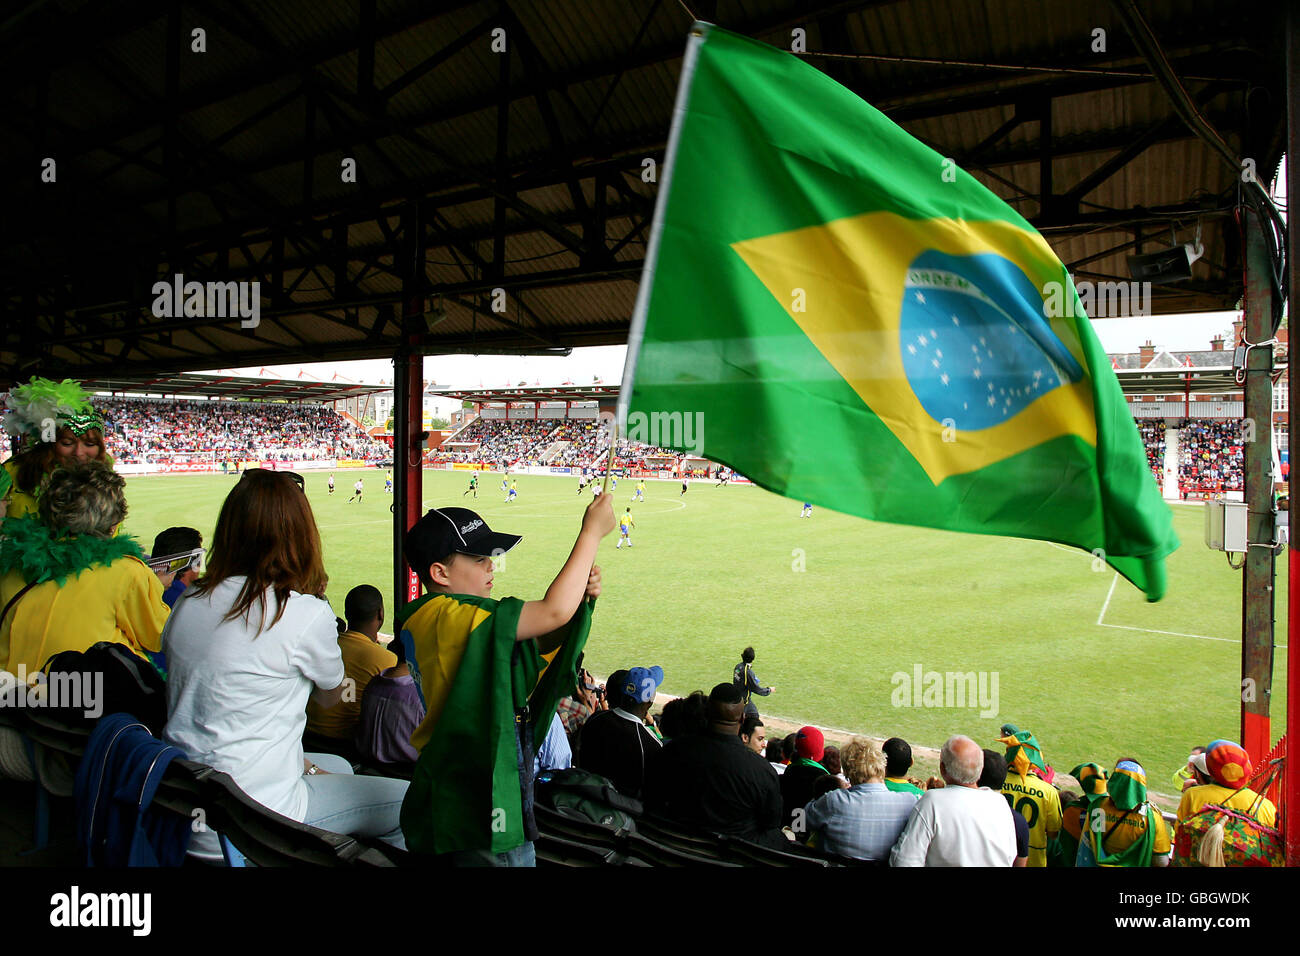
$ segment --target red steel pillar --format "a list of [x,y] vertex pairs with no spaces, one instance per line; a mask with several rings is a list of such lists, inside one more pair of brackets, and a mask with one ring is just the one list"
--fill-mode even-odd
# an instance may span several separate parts
[[[1289,736],[1300,731],[1300,609],[1295,605],[1300,594],[1300,555],[1297,551],[1296,507],[1293,494],[1296,470],[1293,462],[1288,475],[1289,522],[1288,573],[1287,709],[1288,751],[1284,771],[1283,802],[1283,828],[1285,833],[1287,866],[1300,866],[1300,765],[1292,751],[1295,747]],[[1287,166],[1287,196],[1289,204],[1294,196],[1300,195],[1300,174],[1296,171],[1300,158],[1300,13],[1292,4],[1287,12],[1287,107],[1288,129]],[[1300,253],[1296,224],[1287,223],[1288,311],[1300,288],[1300,265],[1296,258]],[[1289,398],[1300,394],[1300,381],[1295,362],[1288,361]],[[1292,455],[1297,447],[1295,415],[1288,415],[1288,448]]]

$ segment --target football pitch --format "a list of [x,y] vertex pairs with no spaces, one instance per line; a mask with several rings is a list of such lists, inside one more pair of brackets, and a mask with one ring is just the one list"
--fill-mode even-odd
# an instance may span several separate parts
[[[633,482],[623,480],[614,493],[616,514],[633,509],[633,547],[616,550],[617,530],[602,543],[598,558],[605,580],[587,649],[587,666],[598,675],[629,666],[663,665],[663,692],[681,695],[728,680],[744,646],[756,647],[755,672],[777,691],[757,703],[765,714],[840,730],[906,738],[915,746],[938,747],[951,733],[964,733],[991,747],[1004,721],[1035,732],[1049,762],[1062,772],[1090,759],[1108,766],[1127,755],[1143,762],[1153,791],[1167,792],[1191,745],[1238,736],[1242,573],[1203,545],[1201,507],[1172,506],[1182,547],[1169,559],[1169,594],[1156,605],[1088,554],[1054,544],[875,523],[816,508],[811,518],[800,519],[800,504],[751,487],[695,481],[683,497],[678,482],[648,481],[645,503],[631,503]],[[499,473],[482,476],[477,500],[465,494],[468,472],[425,471],[424,508],[454,505],[476,509],[494,530],[524,535],[496,573],[493,597],[540,598],[569,552],[591,493],[577,494],[577,478],[518,475],[518,500],[506,504]],[[383,471],[336,471],[336,492],[328,496],[326,472],[306,472],[306,488],[322,534],[331,603],[340,616],[348,589],[369,582],[391,597],[391,496],[383,492]],[[156,533],[171,524],[198,527],[208,544],[233,475],[128,477],[126,529],[148,550]],[[1285,731],[1285,562],[1279,561],[1272,739]],[[363,501],[346,503],[358,474],[367,479]],[[976,694],[937,694],[934,673],[953,692],[974,686]],[[973,673],[973,682],[941,676]]]

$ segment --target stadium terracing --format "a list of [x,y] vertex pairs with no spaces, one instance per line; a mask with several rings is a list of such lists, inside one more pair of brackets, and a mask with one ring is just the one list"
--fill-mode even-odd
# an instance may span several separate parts
[[[779,0],[638,4],[448,2],[286,3],[202,8],[209,51],[195,67],[179,4],[30,4],[0,30],[10,107],[0,119],[0,159],[7,188],[0,288],[0,385],[11,386],[36,374],[91,382],[217,367],[382,357],[395,360],[394,596],[410,594],[401,533],[419,516],[420,362],[424,354],[563,354],[578,346],[625,342],[658,187],[646,170],[662,167],[685,37],[693,15],[785,50],[798,30],[812,63],[984,183],[1033,223],[1076,277],[1112,281],[1131,275],[1126,258],[1196,244],[1203,249],[1191,278],[1154,283],[1154,314],[1245,307],[1244,345],[1220,373],[1241,391],[1245,419],[1270,420],[1275,341],[1287,289],[1297,288],[1297,241],[1250,200],[1277,174],[1283,154],[1300,155],[1300,28],[1270,7],[1208,0],[1190,12],[1176,1],[1063,6],[1051,16],[1025,0],[990,0],[973,13],[936,18],[931,4]],[[1244,448],[1252,540],[1244,581],[1243,672],[1262,692],[1242,705],[1242,737],[1253,754],[1266,753],[1273,652],[1270,448],[1257,441]],[[160,317],[151,308],[153,284],[183,274],[200,281],[259,283],[265,306],[253,325],[224,313]],[[1300,864],[1300,768],[1287,765],[1288,859]],[[1300,727],[1300,628],[1291,625],[1289,726]],[[503,22],[516,40],[509,57],[484,52]],[[1141,386],[1176,396],[1177,368]],[[1292,534],[1291,579],[1300,594],[1300,561]],[[1293,161],[1287,195],[1300,192]]]

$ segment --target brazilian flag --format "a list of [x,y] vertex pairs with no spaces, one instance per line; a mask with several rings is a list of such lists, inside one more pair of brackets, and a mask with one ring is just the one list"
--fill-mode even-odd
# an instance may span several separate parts
[[854,94],[793,55],[698,22],[688,42],[647,256],[631,329],[620,416],[631,438],[700,452],[779,494],[875,520],[969,532],[1051,540],[1095,552],[1154,601],[1166,591],[1164,558],[1178,546],[1169,509],[1158,494],[1134,420],[1064,266],[1027,221],[964,171],[913,138]]
[[518,622],[524,602],[516,597],[497,600],[473,596],[432,593],[403,607],[398,616],[401,637],[415,648],[415,659],[408,662],[426,705],[426,717],[411,739],[420,754],[401,810],[401,826],[409,849],[426,855],[478,849],[503,854],[523,844],[526,839],[515,719],[527,705],[532,720],[521,731],[532,735],[532,752],[537,753],[545,739],[560,699],[572,692],[577,680],[576,665],[590,631],[593,603],[585,599],[567,625],[560,649],[542,656],[534,640],[516,641]]

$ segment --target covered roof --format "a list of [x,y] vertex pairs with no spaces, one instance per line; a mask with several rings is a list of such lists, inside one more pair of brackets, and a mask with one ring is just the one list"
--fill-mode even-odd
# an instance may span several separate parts
[[1186,390],[1197,393],[1228,392],[1242,392],[1244,386],[1236,382],[1230,353],[1217,353],[1226,356],[1229,364],[1223,366],[1191,368],[1141,369],[1123,369],[1116,372],[1121,388],[1125,395],[1181,394]]
[[211,399],[310,402],[333,402],[379,392],[391,391],[391,386],[352,382],[338,375],[329,381],[315,381],[301,373],[298,377],[252,376],[218,372],[174,374],[94,377],[81,379],[83,386],[90,392],[109,392],[127,395],[159,394],[178,397]]
[[619,386],[598,384],[579,386],[569,384],[556,386],[520,386],[514,387],[465,389],[449,388],[430,388],[424,393],[429,396],[447,398],[484,404],[490,403],[562,401],[571,402],[610,401],[618,399]]
[[[1232,307],[1242,295],[1240,235],[1232,214],[1246,161],[1261,182],[1270,182],[1282,151],[1286,102],[1280,5],[1207,0],[1150,0],[1139,5],[1090,0],[1044,6],[1035,0],[550,0],[287,0],[190,5],[154,0],[46,0],[0,22],[1,111],[0,386],[30,375],[154,375],[215,366],[388,357],[416,335],[426,353],[546,352],[625,341],[657,188],[642,178],[645,160],[662,163],[684,43],[693,15],[787,50],[802,29],[808,60],[987,185],[1040,229],[1078,279],[1127,279],[1125,256],[1202,237],[1205,251],[1187,282],[1153,288],[1155,313]],[[152,283],[178,274],[191,281],[259,281],[261,310],[256,326],[234,317],[154,317]],[[1154,72],[1167,59],[1199,117],[1221,137],[1235,164],[1195,135]]]
[[1113,366],[1118,370],[1151,369],[1173,369],[1232,366],[1233,350],[1169,350],[1161,349],[1155,351],[1152,358],[1143,364],[1140,352],[1108,354]]

